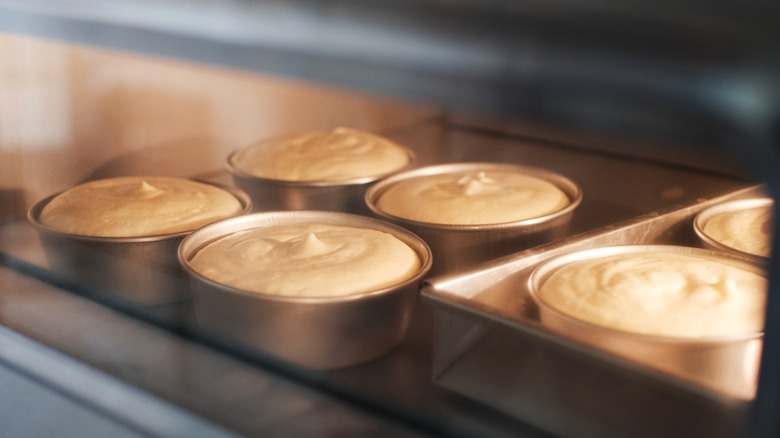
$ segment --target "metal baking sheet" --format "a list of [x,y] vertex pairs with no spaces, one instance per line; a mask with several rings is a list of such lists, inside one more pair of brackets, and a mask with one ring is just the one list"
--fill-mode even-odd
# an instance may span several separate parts
[[550,257],[577,250],[613,245],[636,244],[667,244],[700,246],[692,227],[693,216],[706,207],[729,200],[763,195],[762,187],[755,186],[617,223],[481,265],[467,272],[429,279],[423,287],[422,295],[436,310],[436,335],[434,342],[433,380],[439,385],[476,399],[517,417],[531,421],[555,433],[572,436],[734,436],[742,425],[750,402],[730,397],[675,376],[661,373],[551,332],[540,324],[538,310],[527,291],[528,277],[535,267]]

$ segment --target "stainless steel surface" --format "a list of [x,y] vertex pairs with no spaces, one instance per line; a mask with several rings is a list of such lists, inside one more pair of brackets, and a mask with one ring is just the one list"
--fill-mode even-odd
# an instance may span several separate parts
[[[694,0],[667,5],[606,0],[592,2],[568,1],[563,4],[527,0],[515,5],[499,2],[415,0],[391,5],[350,0],[331,1],[327,5],[311,0],[293,2],[267,1],[206,2],[194,0],[136,1],[122,0],[111,9],[96,0],[3,0],[0,23],[3,30],[262,71],[432,103],[471,112],[478,111],[565,124],[582,131],[657,140],[654,147],[675,153],[683,147],[707,154],[719,153],[719,147],[731,146],[735,152],[746,143],[732,143],[734,131],[743,128],[767,135],[778,108],[777,62],[778,33],[771,17],[778,16],[778,6],[773,2],[713,2],[704,7]],[[759,148],[747,147],[742,152],[758,162]]]
[[[725,252],[755,259],[762,263],[769,264],[769,258],[762,255],[749,253],[730,246],[723,243],[709,235],[704,231],[707,223],[710,219],[719,214],[753,208],[772,208],[773,204],[773,199],[766,197],[746,199],[736,200],[712,206],[698,214],[694,219],[693,224],[694,230],[702,242],[705,247]],[[771,233],[771,229],[766,231]]]
[[310,182],[277,180],[250,175],[237,168],[233,162],[235,156],[239,151],[232,152],[227,159],[226,166],[227,171],[232,175],[235,185],[249,194],[253,202],[255,211],[298,210],[319,210],[363,214],[368,213],[364,200],[365,193],[369,186],[377,181],[404,170],[415,164],[415,156],[412,151],[404,147],[409,156],[409,164],[396,172],[344,181],[314,181]]
[[[467,268],[479,263],[558,239],[566,235],[572,215],[581,202],[583,194],[579,186],[566,177],[544,169],[510,164],[484,163],[461,163],[430,166],[401,173],[379,182],[368,189],[365,196],[365,203],[372,212],[382,218],[406,228],[423,238],[431,248],[434,258],[431,274],[435,275]],[[381,210],[377,204],[382,195],[389,187],[402,181],[434,175],[489,171],[514,172],[538,177],[554,184],[567,194],[570,203],[562,209],[539,217],[512,222],[496,224],[455,225],[447,224],[425,223],[389,214]]]
[[552,273],[569,263],[615,255],[648,254],[679,254],[713,261],[765,276],[764,269],[741,258],[703,249],[671,245],[627,245],[623,246],[603,246],[560,255],[541,263],[530,275],[527,292],[537,306],[542,326],[565,336],[685,380],[693,382],[709,389],[732,397],[752,399],[755,395],[763,332],[718,337],[704,336],[692,338],[644,335],[592,324],[563,313],[545,301],[538,293]]
[[[237,438],[237,435],[176,406],[111,377],[63,354],[35,342],[5,327],[0,327],[0,373],[5,395],[12,391],[19,397],[13,402],[7,399],[0,402],[0,417],[4,424],[3,435],[9,437],[41,436],[76,437],[94,437],[203,436],[227,438]],[[25,381],[8,382],[13,370],[22,370],[21,376]],[[49,418],[45,423],[40,418]]]
[[[431,251],[420,238],[401,228],[367,217],[334,212],[299,211],[261,213],[220,221],[193,232],[182,241],[178,254],[180,262],[193,281],[194,305],[200,326],[244,344],[315,369],[329,369],[349,366],[375,359],[396,347],[404,337],[417,299],[420,281],[431,267]],[[194,269],[188,262],[205,245],[215,240],[240,231],[277,225],[301,224],[319,223],[372,229],[389,233],[405,243],[417,253],[421,263],[419,270],[399,284],[365,293],[328,297],[303,297],[274,295],[241,290],[211,279]]]
[[[178,246],[189,231],[162,235],[134,237],[107,237],[87,236],[58,232],[50,229],[39,221],[42,210],[58,193],[38,201],[28,212],[28,221],[38,230],[50,269],[76,283],[146,305],[164,304],[191,299],[189,283],[176,258]],[[242,208],[241,215],[249,212],[252,207],[249,197],[238,189],[216,183],[203,181],[229,192],[240,201]]]
[[500,259],[465,272],[429,279],[423,287],[422,296],[435,307],[438,328],[436,341],[433,378],[440,385],[482,401],[501,410],[536,423],[557,434],[587,436],[619,435],[646,436],[738,436],[747,421],[748,403],[665,373],[660,373],[644,366],[562,336],[541,325],[538,309],[527,291],[528,278],[539,264],[556,256],[580,250],[616,245],[659,244],[697,245],[691,225],[694,215],[705,208],[732,199],[754,196],[756,187],[694,202],[618,223]]
[[[56,436],[80,438],[115,436],[103,427],[107,422],[126,426],[145,436],[190,438],[194,437],[241,436],[284,437],[310,435],[313,431],[323,436],[376,435],[395,437],[418,437],[435,435],[436,425],[403,413],[389,414],[381,402],[359,393],[335,390],[317,375],[294,369],[281,372],[262,356],[238,355],[217,344],[208,345],[188,339],[187,330],[170,330],[170,325],[186,324],[190,307],[181,305],[155,309],[155,314],[166,315],[170,323],[166,329],[141,318],[83,298],[73,293],[32,277],[30,272],[4,255],[0,255],[0,280],[4,286],[0,291],[0,367],[29,381],[41,391],[52,394],[40,400],[34,392],[12,393],[13,387],[4,387],[0,394],[0,404],[14,405],[12,409],[0,411],[0,418],[15,411],[23,415],[3,423],[3,438],[50,436],[46,431],[53,431]],[[45,402],[52,397],[80,407],[103,421],[89,422],[71,408],[46,413]]]

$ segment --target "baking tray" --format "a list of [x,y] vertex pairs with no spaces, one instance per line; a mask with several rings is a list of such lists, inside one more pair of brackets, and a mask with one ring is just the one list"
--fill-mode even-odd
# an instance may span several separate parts
[[637,244],[669,244],[701,247],[692,227],[693,217],[704,208],[729,200],[765,195],[762,186],[753,186],[723,195],[644,215],[486,263],[467,271],[429,279],[422,287],[422,298],[433,306],[435,315],[433,379],[436,384],[480,401],[511,415],[534,423],[554,433],[566,436],[731,436],[740,435],[751,401],[700,385],[679,375],[667,374],[585,345],[550,331],[540,324],[538,309],[528,293],[528,277],[537,265],[551,257],[572,251],[614,245]]

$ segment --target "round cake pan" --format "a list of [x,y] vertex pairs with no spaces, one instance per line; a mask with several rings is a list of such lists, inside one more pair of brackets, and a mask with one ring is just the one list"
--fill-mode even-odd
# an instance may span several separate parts
[[[420,281],[431,267],[431,251],[422,239],[403,229],[376,219],[346,213],[311,211],[257,213],[213,223],[187,236],[179,247],[178,258],[193,282],[194,302],[199,325],[205,329],[246,345],[310,368],[319,369],[334,369],[365,362],[386,354],[400,343],[406,331],[418,296]],[[216,239],[240,231],[277,225],[301,223],[320,223],[373,229],[389,233],[411,247],[420,258],[421,267],[415,275],[394,286],[365,293],[331,297],[291,297],[247,291],[216,282],[201,275],[190,267],[189,261],[203,246]]]
[[237,168],[234,163],[235,156],[241,151],[235,151],[229,155],[225,168],[232,175],[235,185],[245,191],[252,199],[255,211],[288,211],[309,210],[332,211],[367,215],[368,211],[363,200],[367,188],[374,182],[412,167],[415,160],[415,154],[407,148],[403,147],[409,156],[409,164],[403,168],[394,172],[342,181],[289,181],[258,177],[247,173]]
[[752,258],[763,263],[768,263],[770,258],[759,254],[755,254],[736,249],[717,240],[704,231],[706,224],[714,217],[724,213],[732,212],[761,207],[771,207],[774,201],[770,198],[750,198],[730,201],[714,205],[703,210],[696,215],[693,222],[694,231],[701,241],[702,245],[706,248],[725,252],[741,256]]
[[[510,164],[490,163],[456,163],[430,166],[400,173],[383,180],[370,187],[366,193],[365,202],[371,212],[381,218],[408,229],[423,238],[431,248],[434,256],[434,265],[431,271],[432,275],[455,271],[473,266],[477,264],[555,240],[565,236],[574,211],[582,200],[582,192],[578,185],[562,175],[543,169]],[[393,185],[405,180],[443,174],[463,172],[464,171],[502,171],[517,172],[537,177],[553,183],[568,196],[571,204],[560,210],[540,217],[507,223],[476,225],[454,225],[429,223],[406,219],[386,213],[377,207],[377,202],[386,190]]]
[[643,365],[729,396],[744,399],[751,399],[755,393],[763,336],[762,332],[728,336],[687,338],[641,334],[614,329],[584,321],[559,311],[539,297],[538,291],[547,279],[558,269],[570,263],[622,254],[658,253],[687,255],[707,259],[734,266],[765,276],[764,270],[747,259],[704,249],[666,245],[628,245],[596,248],[578,251],[555,257],[539,265],[532,273],[529,279],[529,291],[538,307],[542,325],[571,338]]
[[[142,305],[158,305],[191,299],[189,283],[186,275],[179,265],[176,255],[179,243],[191,231],[142,237],[107,237],[85,236],[60,232],[49,229],[39,221],[41,211],[58,193],[37,202],[28,212],[28,220],[37,229],[51,270],[69,280],[100,292],[116,295]],[[206,181],[198,181],[226,190],[238,199],[243,208],[239,215],[251,211],[251,201],[245,193],[230,187]]]

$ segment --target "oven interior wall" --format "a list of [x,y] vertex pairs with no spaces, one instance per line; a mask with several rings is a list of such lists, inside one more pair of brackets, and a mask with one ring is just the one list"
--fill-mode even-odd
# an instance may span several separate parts
[[154,173],[189,177],[220,168],[229,152],[265,137],[291,131],[329,128],[344,125],[376,132],[386,132],[441,114],[436,108],[406,103],[264,76],[137,55],[95,49],[0,33],[0,59],[14,61],[4,62],[0,68],[0,153],[2,157],[0,177],[0,218],[20,218],[36,200],[85,180],[111,176]]

